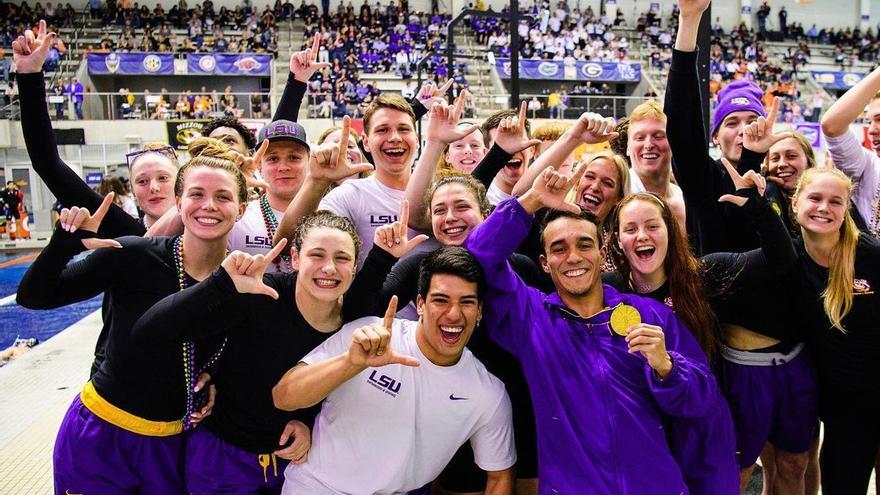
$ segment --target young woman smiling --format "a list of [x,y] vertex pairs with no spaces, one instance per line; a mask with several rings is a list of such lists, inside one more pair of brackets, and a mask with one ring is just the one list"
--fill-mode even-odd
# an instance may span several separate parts
[[[113,200],[110,194],[93,215],[78,207],[62,210],[60,225],[50,242],[22,279],[17,298],[19,305],[33,309],[51,309],[84,300],[106,291],[113,318],[106,320],[108,336],[105,360],[69,408],[57,437],[54,454],[55,486],[58,493],[113,493],[133,491],[148,493],[181,493],[185,490],[183,474],[184,430],[190,428],[194,414],[198,417],[201,399],[194,386],[201,371],[215,362],[223,348],[221,339],[159,341],[149,334],[137,335],[132,332],[135,322],[157,301],[207,277],[224,261],[228,233],[241,215],[247,198],[245,179],[227,147],[216,140],[205,139],[201,153],[180,169],[175,185],[177,204],[184,226],[183,236],[147,238],[130,236],[112,240],[93,239]],[[81,251],[102,247],[80,262],[67,263]]]

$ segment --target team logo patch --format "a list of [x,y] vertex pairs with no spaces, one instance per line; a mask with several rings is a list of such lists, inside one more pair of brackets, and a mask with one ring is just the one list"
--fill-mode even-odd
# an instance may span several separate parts
[[142,64],[145,70],[152,73],[159,71],[162,67],[162,62],[161,58],[156,55],[149,55],[145,57]]
[[663,301],[664,304],[668,307],[672,309],[674,309],[673,301],[671,296],[667,296]]
[[249,72],[259,70],[263,65],[253,57],[248,56],[240,59],[236,61],[233,65],[238,69],[243,72]]
[[109,72],[114,73],[119,69],[120,63],[120,59],[117,53],[109,53],[105,59],[105,65]]
[[738,106],[748,106],[749,102],[748,98],[744,97],[737,97],[730,100],[730,104]]
[[853,284],[853,295],[868,295],[874,293],[869,283],[866,279],[854,279]]
[[216,59],[211,55],[206,55],[199,59],[198,65],[201,70],[205,72],[213,72],[216,67]]
[[559,72],[559,67],[556,63],[548,62],[542,62],[538,67],[538,72],[545,76],[554,76]]
[[594,63],[588,63],[583,65],[581,71],[584,76],[588,78],[593,79],[600,77],[603,73],[603,69],[601,65]]
[[782,215],[782,210],[780,206],[777,202],[771,200],[770,204],[772,209],[777,215],[781,217]]

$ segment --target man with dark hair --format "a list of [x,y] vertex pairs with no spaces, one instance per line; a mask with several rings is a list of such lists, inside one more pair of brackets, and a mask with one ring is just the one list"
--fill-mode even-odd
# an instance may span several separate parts
[[325,401],[315,423],[308,463],[287,466],[283,493],[402,493],[422,487],[436,478],[463,443],[470,440],[476,463],[488,473],[486,495],[512,494],[514,480],[512,466],[516,463],[510,402],[503,386],[465,347],[482,315],[483,272],[473,255],[461,247],[448,246],[429,254],[420,266],[417,322],[394,318],[398,299],[393,297],[383,318],[367,317],[344,325],[340,331],[309,354],[278,383],[272,391],[276,407],[285,410],[303,409]]
[[[523,197],[506,200],[472,232],[465,244],[484,268],[487,283],[485,317],[491,337],[520,360],[533,398],[538,435],[539,476],[542,493],[614,494],[687,493],[688,489],[668,446],[663,421],[669,417],[701,417],[721,396],[700,346],[670,308],[661,303],[631,294],[623,294],[599,282],[605,255],[598,218],[564,199],[584,174],[584,167],[574,177],[566,178],[547,168]],[[506,260],[528,234],[536,211],[541,207],[554,208],[543,221],[541,266],[551,279],[557,291],[549,296],[527,285],[516,275]],[[633,462],[637,459],[651,459],[647,462]]]
[[217,118],[212,120],[202,128],[202,135],[217,139],[222,141],[236,151],[245,156],[249,156],[256,145],[256,140],[253,132],[236,118],[232,117]]

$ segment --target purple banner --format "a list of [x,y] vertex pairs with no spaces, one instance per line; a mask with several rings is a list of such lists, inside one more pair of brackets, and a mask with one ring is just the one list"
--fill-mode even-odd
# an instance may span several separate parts
[[228,53],[192,53],[187,55],[188,74],[203,75],[229,75],[252,76],[269,76],[271,67],[271,55]]
[[865,77],[865,74],[853,72],[821,71],[812,71],[812,74],[817,83],[826,88],[842,90],[847,90],[855,85]]
[[87,59],[89,75],[174,75],[174,61],[173,54],[167,53],[89,53]]
[[[578,61],[572,66],[566,66],[563,61],[545,60],[520,60],[520,77],[526,79],[565,80],[623,82],[638,82],[641,78],[641,67],[638,63],[592,62]],[[509,79],[511,74],[510,59],[496,58],[496,65],[499,75],[502,79]]]

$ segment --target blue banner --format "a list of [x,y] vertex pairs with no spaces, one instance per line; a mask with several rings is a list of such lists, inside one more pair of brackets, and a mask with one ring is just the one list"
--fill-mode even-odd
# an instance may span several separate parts
[[850,72],[824,71],[812,71],[812,74],[817,83],[825,88],[841,90],[848,90],[859,82],[866,76],[862,73]]
[[[565,80],[616,82],[629,82],[634,83],[641,80],[641,66],[635,63],[595,62],[578,61],[572,66],[566,66],[563,61],[545,60],[520,60],[520,77],[526,79]],[[503,79],[509,79],[511,74],[510,59],[497,58],[496,65],[499,75]]]
[[255,76],[270,76],[271,56],[267,55],[228,53],[192,53],[187,55],[188,73],[198,75],[232,75]]
[[87,58],[89,75],[174,75],[174,56],[170,53],[113,53],[90,53]]

